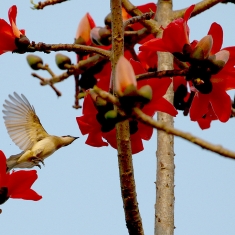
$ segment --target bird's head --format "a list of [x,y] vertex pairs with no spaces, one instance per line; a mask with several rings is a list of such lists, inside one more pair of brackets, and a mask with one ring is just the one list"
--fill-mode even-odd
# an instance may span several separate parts
[[63,146],[65,146],[69,145],[75,140],[79,138],[80,137],[75,137],[68,135],[64,136],[61,136],[61,139],[63,143]]

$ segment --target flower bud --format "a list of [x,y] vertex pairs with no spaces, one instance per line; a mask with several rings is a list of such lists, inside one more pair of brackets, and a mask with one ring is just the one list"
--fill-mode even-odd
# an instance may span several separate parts
[[115,79],[115,93],[116,91],[119,96],[122,96],[125,89],[130,86],[133,91],[133,86],[135,90],[137,86],[137,83],[136,78],[134,72],[134,71],[130,63],[124,56],[120,56],[116,66]]
[[32,54],[28,54],[26,58],[29,65],[33,70],[38,70],[42,67],[43,63],[42,59],[38,56]]
[[109,110],[109,111],[105,113],[105,118],[108,119],[116,119],[118,115],[117,110]]
[[202,49],[204,54],[204,59],[208,58],[213,44],[213,39],[211,35],[206,35],[208,36],[203,37],[198,43],[196,47],[198,47]]
[[152,98],[152,88],[148,85],[146,85],[142,87],[138,90],[138,95],[144,98],[145,100],[146,98],[146,103],[150,101]]
[[89,13],[86,13],[86,14],[81,20],[79,23],[75,38],[75,43],[86,45],[90,45],[91,44],[90,33],[91,29],[95,27],[95,23],[93,19],[92,18]]
[[69,68],[65,65],[71,65],[71,61],[69,57],[60,53],[59,53],[57,54],[56,54],[55,58],[57,66],[62,70],[65,70]]
[[91,39],[94,44],[99,45],[105,45],[107,46],[111,44],[111,31],[108,29],[104,27],[95,27],[91,30],[90,35]]

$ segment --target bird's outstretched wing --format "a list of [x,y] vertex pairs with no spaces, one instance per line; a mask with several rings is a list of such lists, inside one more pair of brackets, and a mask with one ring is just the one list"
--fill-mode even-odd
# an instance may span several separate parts
[[5,125],[9,134],[13,141],[21,150],[25,151],[31,148],[35,143],[49,135],[47,133],[41,124],[39,119],[35,112],[34,107],[30,105],[30,104],[26,97],[22,93],[20,97],[15,91],[13,96],[9,94],[10,101],[5,99],[5,104],[3,104],[5,110],[3,110],[5,123]]

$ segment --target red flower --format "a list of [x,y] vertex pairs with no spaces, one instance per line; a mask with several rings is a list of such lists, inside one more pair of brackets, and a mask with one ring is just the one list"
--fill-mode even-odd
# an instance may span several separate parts
[[38,195],[35,191],[31,189],[32,184],[34,183],[37,178],[37,175],[36,170],[25,171],[21,170],[16,172],[8,173],[6,173],[6,158],[3,152],[0,149],[0,204],[2,204],[10,198],[14,198],[28,200],[32,200],[36,201],[40,200],[43,196]]
[[[210,28],[208,35],[203,38],[199,41],[193,41],[190,45],[189,40],[189,29],[187,23],[194,8],[194,4],[185,11],[184,19],[178,19],[173,21],[164,29],[162,38],[151,40],[140,47],[140,50],[152,53],[152,51],[167,51],[173,53],[178,58],[187,62],[191,69],[196,68],[201,66],[201,74],[193,76],[195,71],[190,73],[192,77],[187,77],[187,80],[190,80],[189,84],[191,89],[195,94],[190,107],[190,117],[192,121],[197,121],[202,123],[206,116],[207,122],[210,118],[209,124],[212,120],[218,119],[222,122],[228,121],[231,113],[231,103],[230,98],[226,91],[235,88],[235,78],[234,80],[235,71],[234,67],[235,63],[235,47],[225,48],[221,50],[223,39],[223,31],[220,25],[213,23]],[[204,69],[206,71],[209,61],[213,63],[220,63],[220,67],[210,73],[203,73]],[[183,103],[188,96],[185,92],[185,95],[181,97],[177,94],[178,97],[182,98]],[[185,44],[189,44],[189,48],[184,48]],[[208,125],[200,125],[204,128],[210,126]],[[212,67],[208,67],[208,72],[214,66],[210,65]],[[185,83],[184,85],[181,80],[181,84],[186,88]],[[175,37],[176,33],[179,37]],[[197,60],[193,61],[192,58]],[[181,100],[177,103],[180,104]],[[211,108],[214,112],[210,111]],[[173,88],[179,88],[177,86]]]
[[[98,112],[94,105],[94,104],[90,95],[87,95],[84,100],[83,112],[83,116],[77,117],[77,121],[80,129],[83,135],[88,134],[88,137],[86,141],[86,144],[96,147],[108,146],[108,143],[114,148],[117,148],[116,137],[116,130],[115,128],[108,132],[101,132],[101,124],[97,121],[96,116]],[[143,107],[142,111],[149,116],[153,116],[156,111],[160,111],[168,113],[173,116],[176,116],[177,112],[173,105],[168,102],[163,96],[164,96],[171,82],[171,78],[166,78],[162,79],[149,79],[137,82],[137,90],[146,85],[149,85],[152,89],[153,93],[152,100],[147,104]],[[133,134],[130,135],[132,151],[133,154],[137,153],[143,150],[143,145],[142,140],[149,140],[151,137],[153,132],[153,128],[141,123],[134,120],[130,120],[130,129],[137,127],[137,131],[133,131]],[[140,62],[137,62],[131,59],[130,62],[134,70],[135,74],[145,73],[146,72],[141,65]],[[110,73],[106,75],[110,78]],[[103,139],[107,140],[107,144]]]
[[[235,47],[224,48],[220,51],[223,39],[223,32],[221,26],[215,23],[213,23],[208,33],[212,36],[213,40],[212,48],[210,52],[210,56],[214,56],[218,60],[226,62],[224,66],[217,74],[211,76],[210,81],[212,84],[212,91],[207,94],[203,94],[197,90],[190,109],[190,116],[192,121],[197,121],[206,115],[210,111],[210,107],[212,107],[214,113],[217,118],[222,122],[226,122],[229,120],[231,113],[231,100],[229,96],[225,91],[235,88],[235,67],[234,69],[235,61]],[[215,118],[211,119],[215,121]],[[211,53],[215,53],[214,55]]]
[[[186,11],[184,15],[184,18],[180,18],[173,21],[164,29],[162,38],[155,38],[145,43],[139,48],[142,51],[146,51],[144,50],[151,51],[163,51],[163,52],[167,51],[172,53],[177,52],[181,52],[185,44],[190,44],[189,41],[189,28],[187,24],[188,19],[190,18],[191,14],[194,9],[195,5],[191,5]],[[177,37],[174,36],[177,35]]]
[[9,10],[8,13],[10,24],[8,24],[5,20],[1,19],[0,20],[0,54],[2,54],[9,51],[13,51],[17,49],[17,45],[15,43],[15,39],[19,39],[21,37],[25,35],[25,30],[19,30],[16,25],[16,22],[17,8],[14,4]]
[[91,146],[96,147],[108,146],[108,142],[103,141],[102,136],[101,127],[100,123],[96,120],[96,115],[98,112],[94,105],[94,104],[90,95],[89,94],[84,98],[83,109],[83,116],[79,117],[76,117],[77,122],[79,126],[81,133],[84,135],[88,134],[88,137],[85,143]]

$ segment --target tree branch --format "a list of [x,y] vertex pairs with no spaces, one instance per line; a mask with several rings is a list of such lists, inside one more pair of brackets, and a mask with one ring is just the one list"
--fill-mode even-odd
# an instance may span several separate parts
[[[144,235],[141,217],[139,211],[136,192],[132,159],[132,155],[130,139],[129,122],[128,120],[125,120],[116,124],[117,147],[118,155],[119,171],[121,188],[121,192],[123,201],[123,205],[125,214],[126,224],[128,231],[130,235]],[[112,50],[111,54],[112,76],[112,85],[113,91],[114,90],[116,65],[119,58],[123,54],[124,50],[124,35],[122,15],[122,11],[121,0],[111,0],[112,28]]]
[[[174,186],[174,171],[175,167],[174,162],[174,136],[168,134],[164,132],[158,131],[157,134],[157,150],[156,154],[157,162],[156,185],[156,193],[155,216],[155,227],[154,234],[157,235],[174,235]],[[165,27],[170,23],[172,14],[172,0],[158,0],[157,9],[157,13],[155,17],[159,24]],[[163,52],[158,52],[158,71],[171,70],[173,69],[173,55],[169,53]],[[166,113],[158,112],[157,117],[158,121],[164,122],[167,125],[173,127],[174,120],[172,116]],[[172,82],[163,98],[167,99],[172,105],[174,98],[173,84]],[[162,30],[158,33],[157,37],[160,38],[162,37]]]
[[[122,0],[122,5],[128,13],[132,16],[141,16],[143,13],[135,6],[128,0]],[[150,33],[157,34],[159,30],[160,26],[155,20],[149,19],[151,20],[144,20],[140,22],[142,24],[147,28]]]
[[151,18],[154,14],[153,12],[146,12],[148,13],[144,13],[144,14],[139,16],[135,16],[125,21],[123,25],[124,29],[130,24],[135,24],[133,23],[139,22],[145,20],[150,20]]
[[146,124],[147,125],[151,126],[167,133],[168,134],[177,136],[186,140],[203,148],[216,153],[224,157],[228,158],[235,159],[235,152],[233,152],[219,145],[215,145],[208,142],[193,135],[189,133],[184,132],[167,125],[166,123],[161,122],[153,120],[151,117],[143,113],[140,109],[134,107],[133,112],[133,116],[138,120]]
[[[229,151],[231,150],[226,149],[221,146],[212,144],[189,133],[184,132],[174,128],[170,126],[163,122],[156,121],[152,118],[149,116],[145,114],[138,108],[133,108],[132,116],[136,119],[142,122],[147,125],[151,126],[157,129],[165,132],[168,134],[174,135],[176,136],[184,139],[203,148],[218,154],[224,157],[228,158],[235,159],[235,152]],[[120,103],[118,99],[111,94],[102,90],[98,88],[94,88],[94,91],[102,98],[114,104],[119,107],[120,107]]]
[[159,71],[149,72],[142,74],[136,75],[136,78],[138,81],[147,79],[152,78],[161,78],[165,77],[182,76],[186,76],[188,72],[188,69],[185,69],[181,70],[169,70]]
[[[106,50],[96,47],[82,45],[76,44],[46,44],[41,42],[37,44],[34,42],[32,42],[29,46],[24,52],[35,52],[37,51],[46,53],[50,53],[52,51],[65,51],[72,52],[70,51],[77,52],[92,53],[96,53],[108,58],[110,57],[110,51]],[[19,52],[18,51],[16,49],[15,53]],[[21,54],[23,52],[21,51],[20,51]]]
[[[209,9],[219,3],[223,1],[224,0],[204,0],[196,4],[195,5],[194,11],[192,12],[191,17],[193,17]],[[187,8],[184,8],[184,9],[173,11],[173,19],[182,18],[184,15]]]
[[31,4],[33,4],[33,7],[30,7],[34,10],[41,10],[45,7],[51,5],[53,5],[58,4],[69,0],[48,0],[43,2],[39,2],[36,4],[32,1],[34,0],[30,0]]

